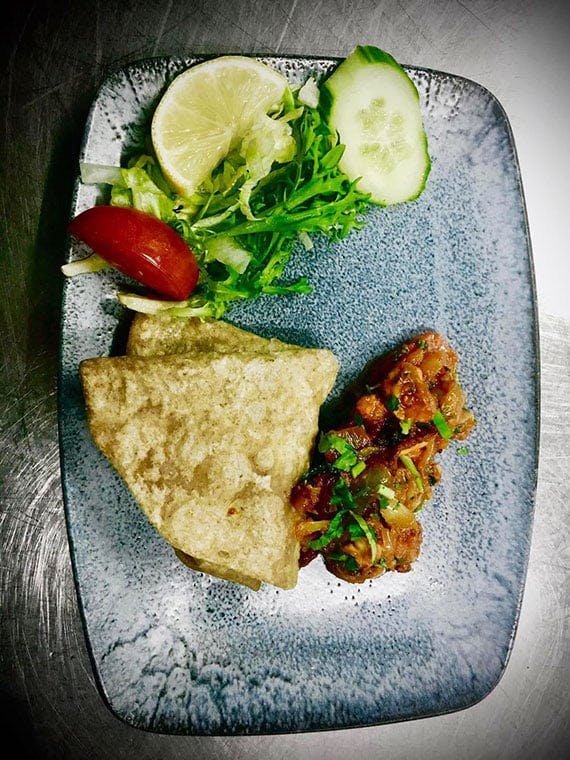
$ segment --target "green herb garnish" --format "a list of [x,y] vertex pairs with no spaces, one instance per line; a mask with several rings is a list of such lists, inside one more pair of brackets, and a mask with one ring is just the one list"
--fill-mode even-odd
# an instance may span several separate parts
[[424,490],[424,486],[422,478],[413,461],[408,455],[400,454],[400,459],[408,471],[413,477],[416,483],[418,489],[422,494]]
[[399,408],[400,403],[398,398],[397,397],[393,395],[389,395],[386,399],[386,406],[389,410],[390,411],[394,412],[395,411]]
[[360,474],[366,469],[366,465],[364,461],[359,461],[358,463],[351,468],[351,474],[355,479]]
[[358,563],[355,558],[351,555],[339,552],[330,552],[328,555],[329,558],[343,563],[350,572],[356,573],[360,569]]
[[360,535],[366,537],[370,547],[371,553],[371,564],[375,564],[377,553],[377,538],[374,532],[365,519],[360,515],[350,510],[350,515],[356,522],[360,530]]
[[433,422],[439,433],[444,439],[448,440],[452,438],[453,432],[441,411],[437,410],[432,419]]
[[343,527],[342,523],[345,511],[341,511],[332,519],[326,532],[322,534],[319,538],[313,540],[308,543],[309,547],[317,551],[322,549],[329,545],[334,540],[341,537],[343,531]]
[[351,492],[346,482],[341,477],[334,485],[330,501],[331,505],[336,507],[341,510],[356,509],[358,508]]
[[359,465],[365,463],[359,462],[357,454],[354,448],[343,438],[333,433],[321,435],[319,440],[318,449],[321,454],[333,450],[337,452],[339,456],[332,464],[333,467],[342,471],[348,471]]
[[[363,517],[355,511],[357,507],[353,496],[344,480],[340,478],[335,484],[331,498],[331,505],[339,507],[339,510],[330,523],[326,532],[309,543],[309,547],[317,551],[327,547],[332,542],[342,536],[344,529],[344,517],[350,518],[347,528],[351,540],[365,537],[370,546],[373,565],[376,560],[377,552],[377,539],[374,532]],[[330,557],[334,558],[331,552]]]
[[362,528],[357,522],[353,522],[348,525],[347,529],[351,539],[354,540],[366,536]]

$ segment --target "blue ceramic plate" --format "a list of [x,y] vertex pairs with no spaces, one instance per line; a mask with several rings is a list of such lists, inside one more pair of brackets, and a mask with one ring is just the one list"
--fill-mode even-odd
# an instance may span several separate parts
[[[366,227],[334,247],[318,240],[314,251],[294,255],[286,277],[307,275],[314,286],[312,295],[269,297],[233,308],[227,319],[263,335],[333,350],[343,364],[331,402],[372,356],[429,327],[444,334],[460,354],[460,377],[478,421],[464,457],[452,446],[439,457],[444,477],[422,516],[425,544],[411,574],[392,574],[360,586],[338,582],[317,560],[301,572],[298,586],[288,593],[268,586],[257,592],[187,570],[147,522],[123,484],[89,438],[78,376],[78,364],[83,358],[124,352],[129,317],[114,297],[122,276],[105,272],[67,280],[64,293],[59,408],[65,505],[76,581],[92,662],[104,699],[115,715],[134,726],[157,732],[199,734],[281,733],[371,725],[445,713],[470,706],[492,691],[504,671],[515,633],[529,553],[537,463],[538,377],[536,312],[531,254],[518,164],[508,119],[494,96],[476,83],[444,73],[408,68],[420,92],[433,165],[425,192],[415,203],[371,211]],[[117,165],[125,149],[140,143],[149,116],[167,82],[196,59],[168,58],[138,62],[108,78],[97,95],[88,121],[81,159],[85,163]],[[265,58],[295,82],[330,71],[337,62],[331,59]],[[72,216],[100,200],[102,188],[78,183]]]

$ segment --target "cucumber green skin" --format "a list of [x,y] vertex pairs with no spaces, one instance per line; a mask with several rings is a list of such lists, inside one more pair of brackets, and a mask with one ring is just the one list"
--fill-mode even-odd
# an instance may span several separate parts
[[[345,59],[339,65],[335,70],[325,81],[320,89],[319,106],[325,118],[330,122],[336,96],[335,91],[339,84],[352,78],[362,65],[375,64],[384,64],[394,68],[408,85],[411,93],[419,104],[419,94],[415,85],[401,65],[388,53],[374,46],[357,46],[353,52]],[[418,186],[418,190],[414,195],[407,198],[406,202],[412,201],[418,198],[424,190],[431,170],[431,158],[428,151],[427,136],[424,129],[422,139],[422,145],[426,158],[426,164],[423,176]],[[380,206],[386,206],[391,204],[379,202],[371,199],[371,203]]]

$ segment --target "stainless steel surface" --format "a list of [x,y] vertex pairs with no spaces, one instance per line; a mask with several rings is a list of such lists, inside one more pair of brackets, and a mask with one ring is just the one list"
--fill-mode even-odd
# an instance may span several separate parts
[[[2,575],[1,580],[1,682],[4,737],[13,736],[18,757],[99,758],[317,758],[372,757],[409,758],[559,758],[570,745],[569,713],[570,651],[568,639],[569,579],[567,474],[569,470],[570,322],[566,204],[570,195],[567,126],[570,115],[569,65],[570,13],[565,2],[387,2],[219,1],[181,3],[55,2],[23,2],[10,8],[3,30],[1,91],[3,110],[0,167],[3,232],[0,253],[2,375],[0,379]],[[89,104],[104,76],[127,61],[159,54],[240,52],[345,55],[358,43],[379,44],[404,63],[441,69],[469,77],[490,89],[504,105],[514,131],[528,207],[539,295],[542,359],[542,412],[541,457],[531,557],[517,636],[506,672],[496,689],[484,701],[462,712],[408,723],[342,732],[242,738],[197,738],[146,734],[121,723],[108,712],[96,690],[82,632],[70,564],[61,493],[55,396],[61,283],[59,273],[78,151]]]

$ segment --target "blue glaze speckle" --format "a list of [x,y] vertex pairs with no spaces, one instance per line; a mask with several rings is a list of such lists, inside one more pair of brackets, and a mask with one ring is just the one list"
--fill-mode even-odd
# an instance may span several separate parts
[[[289,593],[265,586],[259,593],[187,570],[147,522],[113,470],[94,447],[87,429],[77,371],[81,358],[122,352],[129,316],[115,301],[122,276],[109,272],[75,278],[65,283],[59,398],[62,464],[66,514],[78,592],[95,673],[106,703],[121,720],[155,732],[202,734],[267,733],[341,728],[410,719],[462,709],[489,694],[505,669],[516,626],[528,557],[534,503],[538,422],[536,317],[531,254],[515,147],[508,122],[494,96],[473,82],[438,72],[408,69],[420,91],[433,165],[425,192],[416,202],[371,212],[363,229],[333,247],[317,237],[314,251],[294,254],[285,276],[308,276],[315,290],[309,295],[261,299],[235,307],[226,318],[261,334],[332,349],[343,363],[325,417],[344,386],[377,354],[427,327],[443,332],[460,354],[460,376],[479,424],[468,441],[470,455],[458,456],[453,445],[439,457],[445,475],[421,518],[425,536],[421,557],[409,575],[393,574],[358,587],[341,583],[316,562],[302,571],[298,586]],[[137,148],[153,107],[168,81],[194,59],[144,60],[112,75],[98,92],[87,126],[81,160],[90,163],[117,164],[123,152]],[[334,60],[266,59],[297,82],[333,69]],[[101,197],[101,188],[78,185],[72,214],[91,206]]]

